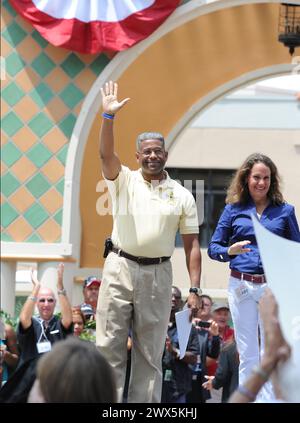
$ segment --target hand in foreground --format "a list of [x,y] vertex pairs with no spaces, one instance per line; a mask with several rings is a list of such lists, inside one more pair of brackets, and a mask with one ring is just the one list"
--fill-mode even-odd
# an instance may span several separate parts
[[287,360],[290,356],[291,350],[283,335],[278,317],[278,306],[271,290],[268,287],[259,302],[259,310],[263,325],[265,337],[265,348],[264,355],[262,360],[268,365],[275,367],[278,364]]
[[240,241],[233,244],[228,248],[227,253],[230,255],[234,255],[243,254],[247,252],[249,252],[252,250],[249,248],[244,248],[246,245],[251,244],[251,241],[247,240],[243,240],[245,241]]
[[118,84],[113,82],[114,81],[109,81],[108,83],[107,81],[102,89],[101,87],[103,113],[107,113],[113,115],[117,113],[130,99],[126,98],[120,102],[119,102],[117,98]]
[[202,384],[202,387],[210,391],[213,387],[212,384],[214,377],[215,376],[211,376],[205,375],[205,378],[208,380]]

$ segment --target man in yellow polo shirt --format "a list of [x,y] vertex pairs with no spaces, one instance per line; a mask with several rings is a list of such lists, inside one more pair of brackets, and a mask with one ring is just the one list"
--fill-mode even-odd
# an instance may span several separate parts
[[191,283],[190,293],[187,300],[194,315],[200,306],[201,255],[198,238],[198,220],[195,200],[189,191],[170,178],[164,168],[168,155],[162,135],[157,133],[144,133],[138,136],[136,157],[141,169],[133,171],[122,165],[114,150],[113,125],[115,114],[129,101],[129,97],[120,102],[117,98],[117,84],[110,81],[101,89],[103,110],[103,119],[100,136],[100,155],[102,162],[102,170],[113,202],[113,231],[110,239],[106,243],[106,260],[104,266],[96,316],[96,342],[101,351],[115,369],[119,401],[121,401],[124,384],[127,359],[127,340],[129,329],[132,326],[132,355],[131,376],[127,402],[157,403],[161,401],[162,378],[162,359],[171,307],[172,271],[170,257],[174,249],[176,232],[179,230],[183,240],[186,257],[186,261]]

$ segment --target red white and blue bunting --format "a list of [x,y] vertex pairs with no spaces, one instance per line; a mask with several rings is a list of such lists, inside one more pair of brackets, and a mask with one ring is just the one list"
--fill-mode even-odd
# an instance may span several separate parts
[[47,41],[53,45],[82,53],[118,52],[127,49],[147,37],[166,20],[179,4],[181,0],[51,0],[9,0],[17,12],[30,22],[33,26]]

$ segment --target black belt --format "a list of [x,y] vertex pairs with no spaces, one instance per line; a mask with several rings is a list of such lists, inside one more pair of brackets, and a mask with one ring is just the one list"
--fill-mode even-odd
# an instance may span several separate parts
[[170,259],[170,257],[160,257],[154,258],[142,257],[134,256],[128,253],[127,253],[120,249],[113,247],[112,247],[110,251],[114,252],[120,256],[136,262],[139,264],[146,265],[150,265],[159,264]]

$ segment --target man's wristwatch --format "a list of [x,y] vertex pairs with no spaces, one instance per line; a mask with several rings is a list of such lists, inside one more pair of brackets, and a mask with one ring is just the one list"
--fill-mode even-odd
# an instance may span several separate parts
[[63,289],[58,289],[57,291],[58,295],[62,295],[66,296],[66,291],[63,287]]
[[197,295],[201,295],[202,293],[202,292],[201,288],[195,287],[190,287],[189,292],[189,293],[193,293]]

